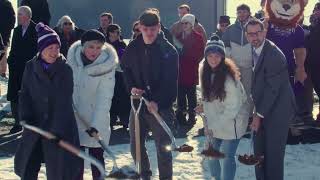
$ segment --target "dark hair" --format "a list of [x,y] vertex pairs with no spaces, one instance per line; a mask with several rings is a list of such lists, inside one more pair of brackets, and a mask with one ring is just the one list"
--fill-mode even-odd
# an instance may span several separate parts
[[111,24],[113,23],[113,15],[110,13],[104,12],[106,13],[102,13],[100,16],[100,18],[103,17],[107,16]]
[[[214,69],[212,69],[207,60],[206,58],[200,70],[200,77],[202,93],[203,101],[210,102],[217,99],[223,102],[226,96],[225,85],[226,78],[229,74],[231,76],[233,80],[241,79],[240,78],[240,73],[237,67],[233,61],[224,57],[223,57],[220,64]],[[213,75],[214,73],[214,78],[212,79]]]
[[148,27],[158,25],[160,22],[160,17],[158,13],[153,10],[149,10],[151,9],[144,11],[140,17],[139,18],[140,24],[146,26],[150,26]]
[[259,19],[253,18],[247,22],[245,26],[245,32],[247,32],[247,31],[248,26],[252,25],[251,26],[259,25],[262,31],[264,31],[264,25]]
[[135,21],[132,26],[132,31],[134,31],[136,26],[139,25],[140,22],[139,21]]
[[121,31],[121,27],[117,24],[112,24],[108,26],[107,31],[107,36],[109,36],[109,33],[112,32],[116,31],[117,29],[119,31],[119,35]]
[[189,5],[185,4],[183,4],[179,6],[178,9],[186,9],[189,13],[191,9]]
[[237,11],[242,10],[246,10],[250,13],[251,13],[250,8],[249,6],[245,4],[242,4],[237,7]]

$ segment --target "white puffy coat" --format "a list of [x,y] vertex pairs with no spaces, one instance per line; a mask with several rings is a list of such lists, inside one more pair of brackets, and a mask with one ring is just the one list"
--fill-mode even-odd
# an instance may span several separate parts
[[[111,134],[110,123],[110,113],[109,113],[112,101],[114,91],[115,79],[115,71],[118,61],[117,53],[111,45],[107,44],[103,47],[101,54],[93,63],[86,66],[84,66],[81,57],[81,53],[83,48],[80,41],[76,41],[70,48],[68,52],[67,60],[73,71],[74,85],[74,89],[73,100],[75,108],[80,117],[90,124],[90,126],[96,128],[107,145],[109,144],[110,134]],[[97,148],[95,147],[101,147],[97,142],[86,133],[86,129],[82,122],[78,119],[77,120],[80,142],[81,146]]]
[[246,94],[241,82],[238,80],[234,81],[231,76],[227,76],[225,83],[225,87],[226,95],[224,101],[220,102],[220,100],[215,100],[211,102],[203,102],[204,112],[207,119],[208,129],[213,130],[213,136],[220,139],[230,140],[233,139],[240,139],[245,133],[247,128],[249,115],[249,105]]

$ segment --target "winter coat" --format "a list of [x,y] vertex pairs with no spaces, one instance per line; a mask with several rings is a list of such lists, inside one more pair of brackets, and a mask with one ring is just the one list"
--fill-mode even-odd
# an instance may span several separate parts
[[7,97],[8,101],[16,101],[18,98],[18,91],[20,90],[22,79],[23,74],[25,67],[26,62],[32,59],[36,55],[37,51],[37,33],[35,29],[35,23],[31,21],[23,37],[22,34],[22,27],[21,25],[17,26],[14,30],[12,41],[11,51],[10,51],[8,59],[9,71],[9,77],[8,90]]
[[203,39],[201,35],[194,30],[193,30],[191,34],[184,39],[183,37],[184,35],[183,31],[180,35],[176,36],[178,40],[183,46],[182,50],[179,56],[179,77],[178,84],[187,87],[191,87],[198,84],[198,79],[199,81],[198,74],[199,64],[203,58],[204,54],[204,49],[205,47],[203,43]]
[[[50,65],[48,70],[44,70],[38,56],[27,63],[26,66],[23,77],[21,90],[19,94],[19,113],[20,121],[26,121],[26,123],[33,125],[50,132],[79,148],[80,147],[79,142],[77,126],[72,107],[73,80],[72,75],[72,69],[64,62],[66,61],[62,56],[58,58],[56,62]],[[22,137],[15,156],[15,164],[14,168],[17,175],[22,176],[24,175],[32,152],[36,147],[37,142],[41,141],[42,151],[43,149],[44,162],[47,164],[48,180],[59,180],[74,179],[80,172],[81,159],[74,156],[59,147],[54,143],[43,138],[39,135],[29,130],[25,129],[22,134]]]
[[[91,64],[84,66],[81,55],[83,47],[80,41],[76,41],[70,48],[68,55],[68,63],[71,67],[73,71],[74,83],[74,90],[73,99],[75,110],[79,116],[93,127],[97,129],[105,143],[108,144],[110,137],[110,115],[109,113],[114,92],[115,78],[115,69],[117,65],[118,59],[116,52],[112,46],[106,43],[102,50],[101,55]],[[95,148],[97,147],[101,147],[94,138],[90,137],[86,132],[87,128],[83,124],[80,119],[76,115],[77,121],[81,147],[82,146]]]
[[204,112],[207,119],[208,129],[213,130],[213,136],[220,139],[230,140],[233,139],[240,139],[245,133],[247,128],[249,116],[247,96],[245,92],[241,82],[238,80],[235,81],[232,77],[228,75],[225,82],[225,88],[226,96],[223,102],[218,99],[209,102],[203,101]]
[[236,65],[240,68],[252,68],[252,48],[251,44],[247,41],[247,39],[245,35],[245,30],[243,26],[241,25],[240,21],[237,20],[234,24],[230,25],[225,32],[222,37],[222,39],[225,45],[226,49],[226,53],[228,57],[235,61]]
[[173,37],[170,31],[161,23],[161,29],[164,34],[165,37],[169,42],[170,43],[173,45]]
[[71,45],[75,42],[79,40],[80,40],[82,35],[85,31],[76,27],[75,26],[75,30],[71,32],[69,41],[62,32],[56,27],[54,29],[59,36],[61,41],[61,46],[60,50],[62,54],[66,57],[68,53],[68,51]]
[[307,52],[306,65],[310,67],[313,66],[318,67],[320,70],[320,50],[319,46],[320,38],[320,24],[318,25],[310,28],[310,33],[306,38],[306,46]]
[[[127,46],[125,42],[121,40],[118,40],[114,42],[110,42],[108,38],[107,41],[110,45],[114,46],[113,47],[116,51],[119,58],[121,58],[124,53]],[[120,69],[120,64],[118,64],[116,71],[118,72],[122,72],[121,67]]]
[[0,18],[1,16],[0,25],[0,33],[3,39],[4,45],[7,46],[10,40],[11,34],[11,30],[14,28],[16,20],[15,13],[12,5],[10,1],[6,0],[0,0]]
[[164,37],[163,33],[159,33],[158,37],[153,44],[147,45],[144,43],[142,35],[140,35],[134,40],[129,44],[124,54],[121,59],[121,67],[124,72],[124,77],[129,93],[133,87],[145,90],[147,98],[156,102],[160,109],[166,109],[171,108],[173,103],[176,99],[177,93],[178,62],[178,55],[176,50]]
[[[174,23],[170,29],[172,35],[176,38],[180,35],[183,31],[182,23],[180,21],[176,21],[178,22]],[[207,41],[207,37],[206,32],[203,26],[198,22],[196,22],[194,26],[194,30],[200,34],[201,34],[201,37],[202,35],[204,45],[206,45]]]
[[28,6],[31,8],[32,12],[32,20],[36,23],[42,22],[47,25],[50,25],[51,16],[49,7],[48,2],[47,0],[22,0],[21,5],[22,6]]

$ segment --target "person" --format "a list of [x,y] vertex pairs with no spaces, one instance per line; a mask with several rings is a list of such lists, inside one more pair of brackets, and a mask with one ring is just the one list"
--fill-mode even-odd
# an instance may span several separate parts
[[113,15],[111,13],[105,12],[101,14],[100,17],[100,27],[98,28],[98,32],[99,31],[105,35],[106,37],[107,35],[107,29],[110,24],[113,24]]
[[[305,65],[308,76],[311,80],[313,88],[319,97],[320,97],[320,80],[318,72],[319,72],[320,63],[319,59],[320,55],[320,50],[318,44],[320,40],[320,34],[319,36],[320,30],[320,3],[317,3],[314,8],[313,13],[310,18],[310,33],[306,38],[306,42],[307,56]],[[320,114],[319,112],[316,118],[316,123],[313,125],[320,126]],[[310,99],[309,103],[312,107],[313,103],[313,99]],[[311,95],[313,95],[313,92],[310,92]]]
[[[115,81],[115,68],[118,61],[118,57],[113,47],[105,42],[105,38],[103,34],[96,30],[92,29],[84,33],[80,41],[75,42],[71,47],[68,53],[68,59],[67,63],[71,66],[73,72],[74,82],[73,102],[78,128],[80,140],[80,144],[83,149],[88,149],[90,155],[96,158],[100,163],[104,165],[104,151],[101,146],[93,137],[92,133],[95,132],[100,134],[105,144],[109,144],[110,134],[110,117],[109,112],[111,105]],[[98,180],[100,176],[100,172],[95,166],[91,166],[93,180]],[[82,170],[80,179],[83,179],[84,166],[84,162],[81,162]],[[88,130],[83,122],[84,121],[91,126]]]
[[224,33],[227,29],[227,28],[230,24],[230,17],[225,15],[224,16],[220,16],[219,20],[219,24],[217,26],[217,30],[212,36],[216,35],[221,39]]
[[55,28],[53,29],[56,31],[60,38],[61,42],[61,52],[66,58],[69,49],[72,44],[80,39],[82,35],[85,31],[77,27],[76,26],[75,24],[69,16],[65,15],[60,18]]
[[15,27],[16,19],[15,12],[12,5],[10,1],[6,0],[0,0],[0,15],[1,19],[0,24],[0,33],[3,39],[3,42],[5,47],[4,49],[4,53],[1,59],[0,60],[0,76],[2,77],[6,77],[7,65],[7,56],[9,44],[10,44],[11,34],[12,29]]
[[[199,64],[203,58],[204,54],[204,48],[203,39],[201,35],[194,30],[195,20],[195,16],[191,14],[187,14],[181,18],[181,22],[183,26],[183,31],[177,36],[177,40],[182,44],[182,48],[179,55],[179,70],[178,89],[177,106],[176,116],[178,121],[182,124],[194,124],[196,121],[194,109],[197,105],[197,100],[196,87],[198,83],[198,70]],[[188,120],[186,120],[186,111],[188,111]]]
[[201,92],[203,101],[202,105],[198,106],[195,110],[199,113],[204,113],[207,120],[208,131],[206,135],[211,134],[212,139],[210,139],[212,148],[225,154],[227,156],[222,160],[221,165],[218,159],[213,159],[209,160],[209,166],[212,178],[216,179],[233,180],[235,176],[236,168],[235,154],[241,138],[246,132],[248,123],[249,113],[245,107],[249,105],[247,99],[246,93],[240,80],[240,72],[232,60],[225,58],[225,48],[223,43],[218,36],[214,36],[207,44],[205,50],[205,58],[200,67]]
[[37,46],[37,33],[35,29],[36,25],[31,19],[32,17],[32,13],[31,9],[27,6],[20,6],[18,10],[18,26],[14,30],[11,49],[8,59],[9,71],[9,78],[7,94],[7,100],[10,101],[12,114],[15,120],[15,123],[10,132],[12,134],[19,132],[23,129],[22,128],[19,123],[18,109],[19,105],[18,98],[18,93],[20,89],[24,70],[25,68],[26,62],[30,60],[36,55],[38,51]]
[[[123,72],[120,66],[121,65],[119,65],[116,70],[115,79],[115,83],[114,94],[110,111],[111,122],[110,123],[112,128],[116,123],[118,116],[124,130],[127,130],[128,126],[131,107],[130,104],[130,97],[128,92],[127,92],[123,78]],[[119,25],[115,24],[112,24],[108,26],[107,31],[107,42],[113,46],[117,52],[119,58],[121,58],[127,46],[125,42],[124,41],[120,39],[121,33],[121,29]]]
[[20,6],[29,6],[31,9],[33,13],[33,15],[32,20],[36,23],[42,22],[47,25],[50,25],[51,15],[49,5],[47,0],[22,0]]
[[[190,6],[186,4],[183,4],[178,7],[178,12],[180,19],[171,26],[170,31],[174,39],[175,38],[183,31],[182,23],[181,22],[181,18],[185,15],[190,13],[191,11],[191,10]],[[194,30],[202,35],[204,46],[207,42],[207,37],[206,32],[203,26],[199,23],[197,19],[195,21]]]
[[[158,111],[170,128],[172,126],[174,117],[172,110],[173,103],[176,99],[177,89],[178,61],[178,55],[176,50],[166,39],[161,31],[160,18],[158,14],[150,10],[142,13],[140,17],[140,31],[143,33],[130,43],[120,61],[123,71],[126,84],[128,89],[131,94],[144,95],[150,102],[146,108],[145,104],[140,111],[140,124],[141,146],[141,178],[147,180],[151,178],[152,174],[150,164],[145,145],[146,137],[151,129],[154,138],[157,150],[158,164],[160,180],[168,179],[172,179],[173,168],[172,165],[172,153],[165,148],[172,143],[167,134],[151,113]],[[135,160],[135,130],[134,115],[131,113],[129,127],[131,151],[132,156]]]
[[[251,93],[252,75],[252,48],[250,44],[245,37],[245,30],[244,26],[251,18],[250,14],[251,14],[249,5],[242,4],[237,7],[237,19],[235,23],[229,26],[223,35],[222,39],[226,47],[226,56],[233,60],[239,68],[241,75],[241,81],[247,94],[249,104],[248,109],[249,113],[253,111],[253,103],[250,97]],[[250,120],[251,118],[253,116],[250,116]]]
[[[35,126],[52,133],[56,136],[68,142],[76,147],[80,148],[77,126],[72,106],[73,80],[72,71],[69,65],[66,64],[66,59],[59,53],[60,43],[59,37],[52,29],[40,22],[36,27],[38,35],[38,54],[32,60],[27,62],[24,73],[20,92],[19,93],[19,115],[20,121],[24,121],[28,124]],[[27,129],[24,129],[21,140],[14,158],[14,169],[16,174],[23,180],[37,180],[41,165],[44,161],[46,168],[47,180],[63,180],[67,179],[74,180],[80,171],[80,159],[64,150],[57,145],[56,140],[52,141],[41,138],[41,136]]]
[[247,40],[252,44],[253,48],[254,74],[253,72],[252,97],[255,107],[255,111],[252,122],[250,126],[255,133],[254,140],[254,150],[256,157],[264,156],[264,160],[262,164],[256,167],[256,179],[273,180],[283,180],[284,161],[285,151],[290,122],[294,117],[296,113],[296,106],[294,94],[290,84],[286,58],[280,49],[273,43],[266,39],[266,32],[263,24],[260,20],[253,19],[248,22],[245,28]]
[[[165,38],[172,44],[174,43],[173,40],[173,38],[171,32],[164,26],[162,22],[160,22],[161,26],[161,30],[164,34]],[[150,8],[149,10],[155,11],[160,17],[160,13],[159,9],[155,8]]]
[[132,29],[132,36],[130,40],[130,42],[137,38],[141,33],[139,27],[139,21],[135,21],[133,24]]

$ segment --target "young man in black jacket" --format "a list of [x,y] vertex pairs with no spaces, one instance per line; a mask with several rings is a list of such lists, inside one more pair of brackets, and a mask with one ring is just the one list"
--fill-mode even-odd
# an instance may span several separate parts
[[[151,178],[152,173],[150,169],[150,165],[145,145],[145,140],[149,130],[151,130],[157,147],[158,167],[161,180],[172,179],[172,153],[165,148],[171,144],[170,138],[154,117],[150,112],[158,111],[163,118],[170,127],[173,123],[172,105],[176,98],[177,90],[178,62],[178,55],[176,50],[166,39],[161,31],[160,18],[156,12],[147,10],[140,17],[140,31],[143,33],[130,43],[121,59],[121,66],[124,72],[124,79],[131,94],[143,95],[145,97],[151,102],[149,106],[144,106],[140,112],[141,162],[141,174],[142,178],[147,180]],[[135,125],[133,116],[131,114],[130,123],[131,153],[135,160]]]

